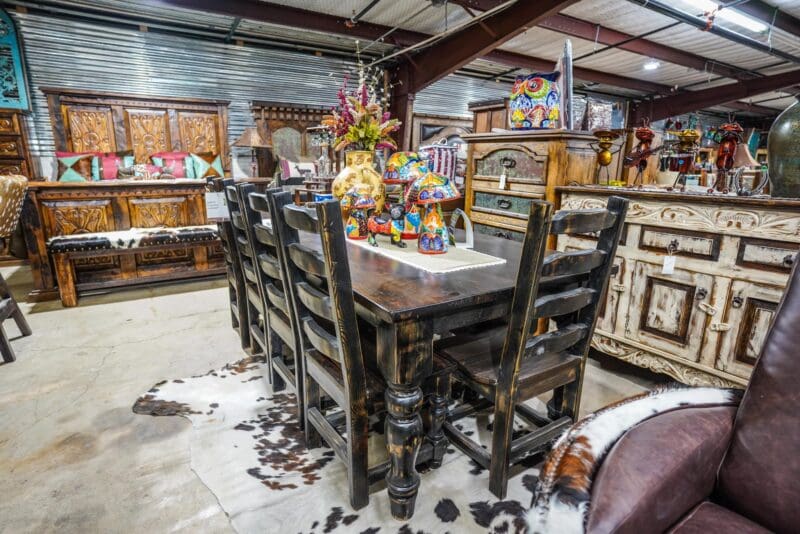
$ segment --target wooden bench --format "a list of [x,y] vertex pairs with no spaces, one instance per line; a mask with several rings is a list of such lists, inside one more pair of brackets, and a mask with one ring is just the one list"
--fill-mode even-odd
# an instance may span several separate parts
[[108,281],[100,285],[92,282],[81,283],[76,275],[75,260],[79,259],[103,257],[112,254],[119,257],[119,276],[113,280],[113,286],[122,286],[196,276],[193,272],[174,272],[163,268],[148,270],[137,266],[134,256],[173,250],[178,246],[185,245],[187,250],[191,251],[197,271],[208,271],[209,275],[218,274],[219,269],[209,269],[207,258],[207,247],[219,239],[217,225],[202,225],[171,228],[133,228],[129,230],[108,232],[90,233],[54,237],[48,241],[47,246],[53,261],[60,297],[64,307],[76,307],[78,302],[77,295],[78,289],[85,290],[108,287]]

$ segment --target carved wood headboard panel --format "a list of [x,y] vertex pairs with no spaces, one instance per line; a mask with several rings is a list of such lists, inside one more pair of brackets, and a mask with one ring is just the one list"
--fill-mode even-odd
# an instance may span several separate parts
[[54,88],[41,88],[47,97],[51,123],[57,150],[78,152],[115,151],[132,149],[137,163],[146,163],[151,154],[162,151],[213,152],[221,154],[224,168],[230,171],[230,158],[227,135],[229,101],[163,97],[148,97],[102,92]]
[[[323,116],[330,113],[330,109],[322,106],[313,106],[275,102],[253,101],[250,106],[257,126],[262,137],[271,141],[275,159],[282,157],[289,159],[295,159],[299,157],[317,157],[319,153],[314,153],[309,141],[306,129],[313,126],[317,126],[321,123]],[[259,162],[260,171],[262,176],[271,176],[275,169],[276,162],[271,158],[267,160],[260,157]]]

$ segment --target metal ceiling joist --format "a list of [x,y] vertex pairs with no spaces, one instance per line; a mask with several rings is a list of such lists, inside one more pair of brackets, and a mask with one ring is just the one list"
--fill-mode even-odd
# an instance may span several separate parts
[[[743,35],[713,23],[709,28],[706,19],[676,9],[658,0],[628,0],[629,2],[652,11],[679,21],[745,46],[780,58],[795,63],[800,63],[800,58],[784,51],[774,48],[769,45]],[[737,4],[737,9],[741,6]]]
[[667,118],[717,105],[727,105],[731,102],[771,91],[779,90],[800,83],[800,70],[793,71],[706,89],[698,91],[689,92],[639,103],[630,115],[630,124],[637,124],[643,119],[648,118],[653,121]]
[[737,4],[736,9],[757,19],[769,25],[773,25],[780,29],[796,36],[800,36],[800,19],[797,18],[783,11],[760,0],[749,0],[746,2]]

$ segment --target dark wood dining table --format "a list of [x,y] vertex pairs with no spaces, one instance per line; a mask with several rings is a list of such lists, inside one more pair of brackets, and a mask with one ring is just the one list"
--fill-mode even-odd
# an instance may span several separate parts
[[434,334],[442,334],[455,329],[506,316],[509,311],[523,244],[502,238],[475,234],[474,249],[507,260],[505,264],[468,269],[441,274],[433,274],[350,243],[348,247],[351,275],[358,315],[376,328],[377,364],[386,382],[386,439],[390,465],[386,479],[392,514],[397,519],[408,519],[413,515],[420,479],[415,466],[423,435],[423,427],[420,411],[423,399],[422,382],[432,371]]

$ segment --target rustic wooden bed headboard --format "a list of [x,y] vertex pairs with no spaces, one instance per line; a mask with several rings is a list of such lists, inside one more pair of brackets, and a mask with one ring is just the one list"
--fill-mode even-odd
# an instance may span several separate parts
[[132,149],[137,163],[146,163],[151,154],[164,151],[211,152],[221,154],[224,168],[229,171],[231,165],[227,136],[229,101],[171,97],[153,97],[71,89],[45,87],[40,89],[47,97],[51,123],[54,135],[56,150],[76,152],[111,152]]

